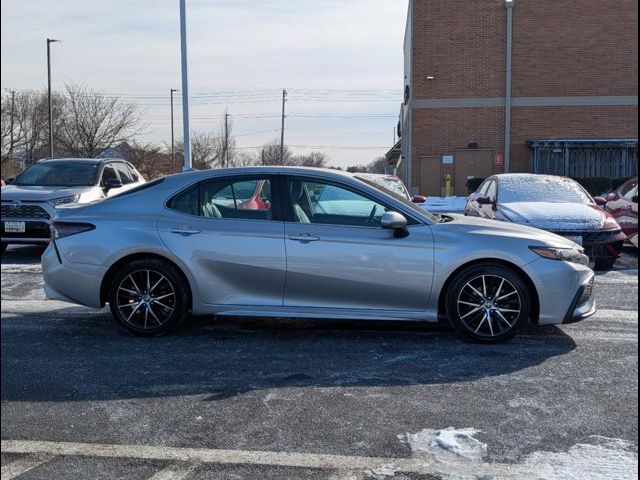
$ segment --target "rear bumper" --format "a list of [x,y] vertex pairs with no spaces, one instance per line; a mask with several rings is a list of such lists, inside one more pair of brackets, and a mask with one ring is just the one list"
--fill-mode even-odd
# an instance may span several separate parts
[[54,243],[50,243],[42,256],[42,269],[45,286],[44,288],[47,298],[86,306],[99,309],[103,307],[100,297],[100,289],[102,280],[107,269],[101,266],[67,262],[62,264],[56,252]]

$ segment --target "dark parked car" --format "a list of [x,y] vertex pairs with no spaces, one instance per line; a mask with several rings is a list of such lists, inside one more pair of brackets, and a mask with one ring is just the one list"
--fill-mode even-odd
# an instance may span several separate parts
[[468,198],[465,210],[465,215],[494,219],[543,229],[570,239],[584,247],[587,254],[597,269],[610,269],[621,254],[625,236],[620,226],[614,217],[603,209],[580,184],[571,179],[557,176],[526,174],[503,174],[490,177]]
[[607,196],[605,209],[615,217],[628,239],[634,246],[638,247],[638,176],[625,183]]

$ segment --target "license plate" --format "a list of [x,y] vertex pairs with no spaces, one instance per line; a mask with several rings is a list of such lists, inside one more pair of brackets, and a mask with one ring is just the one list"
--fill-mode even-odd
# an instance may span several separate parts
[[567,236],[566,238],[581,246],[583,245],[583,237],[581,236]]
[[4,231],[7,233],[25,233],[26,229],[26,225],[25,222],[5,222],[4,227]]

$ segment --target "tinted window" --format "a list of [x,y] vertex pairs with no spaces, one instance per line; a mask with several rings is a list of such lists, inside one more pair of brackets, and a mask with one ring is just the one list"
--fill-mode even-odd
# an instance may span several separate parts
[[388,209],[381,204],[351,190],[331,184],[317,181],[306,181],[293,178],[290,182],[290,198],[295,222],[302,223],[369,227],[379,227],[381,218]]
[[112,179],[118,179],[118,177],[115,170],[112,165],[106,165],[104,168],[101,181],[101,186],[105,187],[104,186],[106,181]]
[[131,176],[131,177],[133,180],[135,182],[139,181],[139,176],[137,172],[133,166],[129,164],[127,164],[127,167]]
[[14,185],[29,186],[91,186],[96,184],[100,165],[95,163],[68,162],[57,161],[53,162],[38,163],[33,165],[19,175],[13,183]]
[[125,164],[121,163],[115,163],[113,165],[118,172],[121,180],[124,185],[129,184],[134,182],[133,178],[128,168]]
[[260,178],[250,180],[232,181],[218,180],[204,181],[177,195],[169,202],[168,207],[179,212],[210,218],[256,220],[272,220],[271,184],[268,179]]

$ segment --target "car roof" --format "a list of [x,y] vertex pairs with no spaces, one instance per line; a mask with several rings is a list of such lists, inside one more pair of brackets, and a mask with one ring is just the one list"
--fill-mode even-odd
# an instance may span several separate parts
[[126,162],[126,160],[119,158],[73,158],[47,158],[39,160],[37,163],[56,163],[60,162],[69,163],[76,163],[99,164],[103,164],[111,162]]
[[495,178],[499,180],[515,180],[523,178],[538,178],[575,181],[568,177],[556,175],[541,174],[521,173],[510,173],[506,174],[495,174],[488,178]]
[[195,170],[170,175],[169,177],[192,177],[190,178],[209,177],[214,172],[220,175],[230,175],[234,174],[241,175],[251,174],[262,175],[274,175],[279,174],[298,175],[321,174],[324,176],[339,178],[354,178],[358,175],[339,170],[326,168],[301,167],[289,166],[252,166],[250,167],[238,167],[221,169]]

